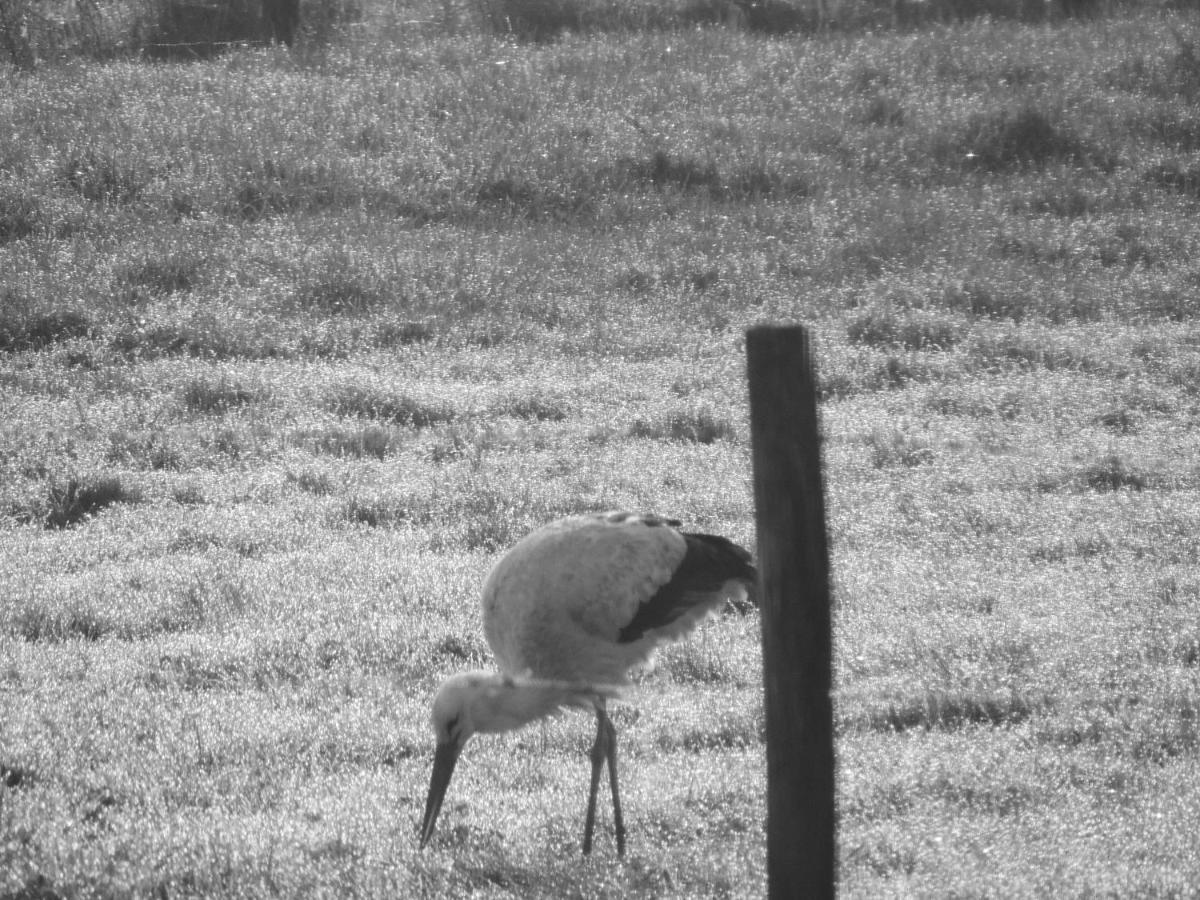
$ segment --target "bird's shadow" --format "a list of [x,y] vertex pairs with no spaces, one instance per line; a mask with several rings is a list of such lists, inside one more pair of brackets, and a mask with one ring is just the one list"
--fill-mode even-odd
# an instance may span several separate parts
[[498,888],[517,895],[528,894],[544,876],[534,865],[523,865],[514,859],[510,848],[506,846],[503,833],[495,829],[475,827],[461,824],[436,834],[431,843],[435,848],[452,852],[456,887],[472,894],[479,890]]

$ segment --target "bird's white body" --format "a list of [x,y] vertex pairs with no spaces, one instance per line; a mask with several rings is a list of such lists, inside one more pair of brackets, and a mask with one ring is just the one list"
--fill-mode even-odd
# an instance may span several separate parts
[[674,520],[623,513],[573,516],[550,523],[522,539],[498,562],[485,582],[482,597],[484,631],[501,673],[471,672],[451,676],[441,687],[434,701],[432,719],[438,746],[421,839],[422,846],[430,839],[458,754],[472,734],[513,730],[566,706],[594,707],[598,725],[584,844],[585,853],[590,849],[598,778],[605,761],[609,766],[619,853],[624,851],[624,834],[617,791],[615,733],[604,704],[629,682],[629,670],[648,661],[657,645],[685,636],[708,614],[730,600],[743,601],[755,575],[748,552],[720,537],[680,532]]
[[[685,557],[687,546],[682,534],[662,519],[617,515],[577,516],[550,523],[519,541],[493,569],[484,586],[482,599],[485,636],[502,671],[509,675],[608,685],[628,684],[628,670],[647,661],[657,644],[688,634],[707,613],[725,603],[726,594],[715,594],[710,601],[635,641],[619,642],[620,633],[642,607],[671,579]],[[745,590],[734,582],[729,591]]]

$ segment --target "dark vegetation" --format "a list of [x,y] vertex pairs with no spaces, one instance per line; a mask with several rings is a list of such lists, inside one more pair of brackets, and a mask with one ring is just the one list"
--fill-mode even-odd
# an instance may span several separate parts
[[84,313],[68,308],[32,311],[33,303],[22,298],[11,288],[0,294],[0,351],[12,352],[17,351],[38,350],[59,342],[88,336],[92,328],[91,320]]
[[[594,33],[684,29],[701,25],[725,25],[765,35],[809,34],[818,32],[918,28],[982,18],[1037,23],[1093,18],[1146,4],[1144,0],[845,0],[831,4],[805,0],[496,0],[480,7],[478,14],[484,27],[496,34],[540,43],[570,32]],[[70,53],[102,58],[135,54],[151,59],[183,61],[207,59],[239,46],[271,44],[324,46],[365,15],[362,0],[151,0],[133,20],[107,21],[108,10],[91,0],[82,0],[56,15],[36,0],[4,0],[0,5],[0,45],[14,65],[26,69]],[[107,184],[105,175],[85,189],[124,192],[135,186],[118,179]],[[244,197],[244,208],[251,213],[272,201],[250,189]],[[1162,8],[1186,9],[1191,0],[1154,0]],[[893,122],[895,109],[878,109],[874,115]],[[1051,139],[1058,152],[1076,149],[1059,138]],[[1035,124],[1029,135],[1041,141],[1045,136]],[[1031,122],[1016,123],[1017,132],[1030,127]]]
[[120,477],[109,475],[95,476],[69,479],[61,483],[50,483],[42,502],[33,509],[17,510],[17,518],[29,521],[38,521],[49,529],[60,529],[75,525],[115,504],[141,502],[142,496],[141,491],[124,483]]

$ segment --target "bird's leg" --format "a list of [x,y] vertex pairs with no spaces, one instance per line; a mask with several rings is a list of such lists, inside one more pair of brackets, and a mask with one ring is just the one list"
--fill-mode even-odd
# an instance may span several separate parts
[[616,762],[616,736],[615,729],[607,714],[603,701],[599,701],[596,706],[597,720],[597,735],[590,753],[592,768],[582,853],[590,855],[594,830],[597,799],[601,771],[607,761],[609,770],[613,807],[614,826],[618,856],[624,857],[625,847],[625,829],[621,810]]
[[602,708],[599,715],[603,718],[603,728],[605,732],[613,809],[614,826],[618,857],[623,857],[625,852],[625,830],[619,796],[616,754],[616,735],[615,728],[605,712]]
[[592,765],[589,796],[585,821],[585,827],[582,850],[584,855],[590,854],[595,821],[596,805],[601,770],[607,757],[607,752],[604,744],[606,733],[605,725],[607,718],[601,701],[596,707],[597,717],[597,731],[596,738],[590,753],[590,757]]

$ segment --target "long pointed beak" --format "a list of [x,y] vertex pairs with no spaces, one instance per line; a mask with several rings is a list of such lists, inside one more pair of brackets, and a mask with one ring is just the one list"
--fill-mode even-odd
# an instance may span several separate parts
[[419,847],[423,849],[433,835],[437,818],[441,809],[444,797],[452,776],[461,748],[457,743],[451,741],[439,744],[436,749],[431,779],[420,836]]

